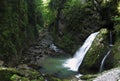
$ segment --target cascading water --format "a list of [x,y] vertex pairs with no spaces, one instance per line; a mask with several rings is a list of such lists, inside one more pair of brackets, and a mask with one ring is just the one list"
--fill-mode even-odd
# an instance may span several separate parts
[[67,60],[66,61],[63,65],[65,67],[69,68],[69,70],[76,71],[78,71],[78,69],[81,64],[86,53],[89,49],[92,44],[92,43],[96,36],[99,32],[96,32],[92,34],[85,40],[84,44],[78,49],[79,50],[75,53],[74,57]]
[[102,60],[100,67],[100,70],[98,71],[102,72],[103,71],[104,63],[106,59],[111,52],[111,49],[113,45],[112,42],[112,32],[110,31],[109,33],[110,37],[110,41],[109,39],[110,43],[109,45],[110,47],[107,53]]
[[112,41],[113,43],[112,38],[112,32],[110,30],[110,45],[108,46],[113,46]]
[[107,58],[111,51],[111,49],[110,49],[105,56],[102,61],[100,67],[100,72],[104,71],[103,70],[104,63],[106,58]]

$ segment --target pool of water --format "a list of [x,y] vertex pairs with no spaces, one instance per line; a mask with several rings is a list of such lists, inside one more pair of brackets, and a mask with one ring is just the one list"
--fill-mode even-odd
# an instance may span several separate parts
[[41,72],[46,74],[50,74],[56,77],[61,78],[65,78],[73,76],[77,74],[79,73],[77,72],[75,72],[68,69],[70,68],[66,68],[63,66],[63,62],[64,64],[66,60],[67,59],[69,58],[62,57],[58,58],[48,57],[41,63],[42,68],[40,70]]

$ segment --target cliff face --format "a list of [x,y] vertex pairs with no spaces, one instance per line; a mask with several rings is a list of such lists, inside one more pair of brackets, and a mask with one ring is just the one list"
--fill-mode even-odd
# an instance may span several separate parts
[[[36,21],[35,20],[35,16],[34,12],[35,14],[33,7],[34,9],[34,4],[33,0],[29,0],[32,2],[30,3],[25,0],[1,0],[0,3],[0,58],[4,59],[2,60],[8,60],[6,59],[10,60],[11,57],[15,57],[11,60],[17,60],[14,62],[16,62],[20,59],[20,55],[22,54],[23,47],[25,47],[29,44],[33,42],[32,41],[36,38],[38,34],[37,35],[37,30],[35,26]],[[33,8],[32,9],[32,10],[29,9]]]

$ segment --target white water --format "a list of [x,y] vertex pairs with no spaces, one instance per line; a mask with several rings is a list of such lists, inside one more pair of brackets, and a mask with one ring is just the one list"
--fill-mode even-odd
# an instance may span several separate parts
[[75,54],[74,57],[66,60],[64,64],[63,62],[63,66],[69,68],[69,70],[76,71],[78,71],[78,69],[82,62],[85,55],[89,49],[92,44],[92,43],[96,36],[99,32],[95,32],[97,33],[92,33],[85,41],[84,43],[78,50]]
[[112,38],[112,32],[110,30],[110,45],[108,46],[112,47],[113,46],[112,41],[113,43]]
[[112,49],[110,49],[105,56],[102,61],[100,67],[100,72],[104,71],[103,70],[104,63],[109,54],[110,54],[111,50]]

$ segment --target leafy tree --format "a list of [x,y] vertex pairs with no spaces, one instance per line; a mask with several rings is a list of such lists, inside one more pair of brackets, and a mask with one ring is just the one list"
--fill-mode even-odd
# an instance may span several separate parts
[[110,1],[104,0],[99,0],[101,1],[97,0],[93,0],[94,8],[95,6],[96,10],[100,15],[101,16],[101,20],[105,21],[104,22],[104,26],[110,26],[107,28],[111,29],[110,25],[112,25],[113,21],[113,17],[117,15],[118,15],[118,9],[117,8],[120,0],[108,0]]

